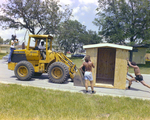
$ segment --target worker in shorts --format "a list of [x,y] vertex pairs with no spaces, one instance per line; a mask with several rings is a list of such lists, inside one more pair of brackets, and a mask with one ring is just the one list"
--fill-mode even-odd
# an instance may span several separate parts
[[[94,91],[94,87],[92,73],[92,68],[96,68],[95,67],[93,63],[92,61],[91,63],[90,57],[88,54],[85,58],[85,63],[84,61],[80,68],[81,70],[84,74],[85,83],[86,93],[88,93],[88,81],[90,81],[92,93],[97,93]],[[85,67],[85,73],[82,68]]]
[[132,66],[130,67],[134,68],[134,72],[136,77],[134,77],[130,79],[129,80],[129,84],[128,89],[130,89],[132,82],[133,81],[138,81],[144,85],[145,86],[149,88],[150,88],[150,85],[146,84],[144,80],[143,81],[143,76],[141,75],[140,70],[136,63],[135,62],[131,62],[127,59],[129,66]]

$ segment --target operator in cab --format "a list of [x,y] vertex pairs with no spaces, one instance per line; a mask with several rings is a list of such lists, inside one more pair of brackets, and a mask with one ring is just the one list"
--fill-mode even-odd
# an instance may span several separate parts
[[46,52],[45,51],[46,49],[44,45],[44,40],[41,40],[41,44],[38,46],[38,50],[39,49],[43,60],[46,59]]

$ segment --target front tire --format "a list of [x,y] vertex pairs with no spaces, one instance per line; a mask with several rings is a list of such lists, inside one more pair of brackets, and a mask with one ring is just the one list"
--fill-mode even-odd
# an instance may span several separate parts
[[29,80],[33,77],[34,73],[34,68],[32,64],[30,62],[26,61],[22,61],[18,63],[15,68],[14,72],[16,76],[19,80],[24,80],[22,81],[26,80]]
[[63,82],[67,81],[69,74],[69,69],[68,68],[64,63],[60,62],[55,62],[51,64],[48,69],[48,76],[50,81],[56,83],[65,83]]

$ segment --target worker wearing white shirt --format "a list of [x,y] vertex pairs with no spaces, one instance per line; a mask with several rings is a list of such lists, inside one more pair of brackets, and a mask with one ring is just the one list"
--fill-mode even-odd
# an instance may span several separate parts
[[38,48],[41,52],[41,56],[43,57],[44,60],[46,57],[46,52],[44,50],[46,49],[44,45],[44,40],[41,40],[41,43],[38,47]]
[[41,50],[45,50],[44,42],[45,41],[41,40],[41,45],[38,46],[38,49]]
[[11,61],[11,58],[12,54],[15,49],[15,43],[18,43],[18,39],[16,39],[16,35],[12,35],[11,41],[10,52],[8,59],[8,63],[12,62]]

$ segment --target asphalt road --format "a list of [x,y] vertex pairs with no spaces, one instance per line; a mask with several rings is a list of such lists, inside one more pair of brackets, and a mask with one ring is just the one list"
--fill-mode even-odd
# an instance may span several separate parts
[[[47,74],[43,74],[43,75],[39,77],[35,77],[33,78],[29,81],[21,81],[16,78],[13,71],[8,70],[7,66],[7,62],[3,61],[5,60],[0,60],[0,83],[9,84],[17,84],[25,86],[31,86],[43,88],[57,90],[65,91],[76,92],[84,93],[85,92],[85,88],[83,87],[74,86],[73,82],[70,82],[70,81],[63,84],[58,84],[49,82]],[[122,96],[127,97],[133,98],[144,99],[150,100],[150,89],[144,86],[140,83],[133,82],[132,87],[130,90],[126,90],[114,89],[105,88],[95,87],[96,95],[102,95],[100,96],[106,95],[122,97]],[[146,83],[150,85],[150,74],[143,74],[144,80]],[[128,84],[128,80],[126,83],[126,87]],[[90,92],[87,94],[91,94],[91,91]],[[92,90],[90,88],[89,86],[89,90]]]

